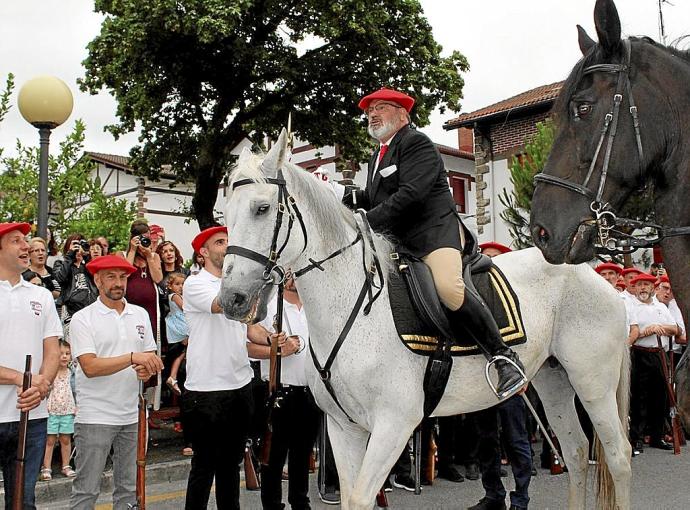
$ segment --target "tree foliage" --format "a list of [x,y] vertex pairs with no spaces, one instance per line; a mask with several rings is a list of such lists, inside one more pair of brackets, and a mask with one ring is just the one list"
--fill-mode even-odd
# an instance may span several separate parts
[[529,216],[531,209],[531,201],[534,191],[533,177],[543,170],[554,141],[554,126],[548,118],[545,122],[536,124],[537,131],[526,144],[523,153],[518,156],[513,156],[509,165],[510,177],[513,189],[509,194],[505,188],[499,196],[500,203],[506,208],[500,215],[501,219],[509,225],[509,232],[517,249],[533,246],[529,225]]
[[140,144],[131,151],[132,165],[147,176],[157,178],[162,164],[171,164],[179,181],[196,181],[196,193],[191,206],[202,228],[214,221],[212,208],[217,188],[232,159],[230,151],[247,135],[259,143],[264,135],[276,136],[292,111],[295,135],[317,146],[338,143],[346,160],[361,161],[370,147],[364,123],[354,119],[361,114],[356,105],[361,96],[385,85],[407,91],[418,100],[412,118],[419,126],[428,123],[430,113],[438,105],[458,112],[464,82],[459,73],[468,69],[466,58],[457,51],[444,58],[417,0],[298,0],[95,0],[96,10],[106,15],[99,35],[90,43],[81,88],[96,94],[105,87],[117,98],[119,123],[107,127],[116,137],[140,127]]
[[[49,226],[56,239],[63,239],[72,232],[96,236],[104,235],[112,239],[111,244],[125,241],[128,237],[128,228],[135,215],[135,208],[125,200],[106,197],[100,187],[100,183],[89,178],[94,164],[82,156],[85,128],[82,120],[76,120],[73,131],[60,144],[56,155],[49,156],[48,171]],[[38,211],[39,148],[35,146],[25,146],[18,140],[15,147],[16,155],[4,157],[0,148],[0,221],[13,221],[35,223]],[[0,122],[10,108],[9,99],[14,87],[13,75],[9,74],[5,89],[0,96]]]

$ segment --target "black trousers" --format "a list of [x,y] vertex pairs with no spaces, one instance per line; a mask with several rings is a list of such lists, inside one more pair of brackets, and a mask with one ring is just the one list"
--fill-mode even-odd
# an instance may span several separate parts
[[253,409],[253,401],[250,384],[236,390],[204,392],[187,391],[182,400],[194,452],[188,481],[185,510],[206,510],[211,489],[215,476],[217,508],[221,510],[239,510],[240,463],[243,459],[246,440]]
[[667,392],[660,358],[658,353],[638,350],[633,348],[631,353],[632,363],[631,383],[630,436],[631,441],[641,441],[647,433],[653,443],[663,439],[664,420],[668,410],[667,397]]
[[482,475],[482,483],[486,493],[486,497],[492,500],[501,501],[505,500],[506,492],[500,476],[501,458],[501,448],[499,436],[499,416],[501,425],[501,433],[506,439],[507,450],[511,460],[511,466],[514,476],[516,489],[510,493],[511,504],[519,508],[527,508],[529,502],[528,489],[531,479],[532,460],[531,451],[526,425],[526,405],[520,396],[516,395],[495,406],[476,413],[477,421],[481,430],[479,442],[479,458]]
[[318,431],[320,413],[308,388],[300,386],[283,387],[283,397],[280,407],[271,409],[272,433],[271,447],[268,466],[262,466],[261,495],[263,510],[280,510],[284,508],[282,501],[282,473],[286,458],[288,463],[288,502],[293,510],[304,510],[310,508],[308,495],[309,483],[309,460]]

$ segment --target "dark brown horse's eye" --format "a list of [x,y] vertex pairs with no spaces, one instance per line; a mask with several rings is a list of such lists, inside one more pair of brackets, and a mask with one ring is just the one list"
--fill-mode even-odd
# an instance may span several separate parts
[[577,115],[581,117],[587,115],[591,110],[591,105],[585,103],[583,104],[578,105],[577,110]]

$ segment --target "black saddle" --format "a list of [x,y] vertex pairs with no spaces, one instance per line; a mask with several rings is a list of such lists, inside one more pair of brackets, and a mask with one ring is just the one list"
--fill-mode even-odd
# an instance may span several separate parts
[[[450,341],[450,355],[455,356],[482,354],[469,333],[462,338],[454,338],[445,307],[440,303],[429,268],[420,259],[410,256],[401,249],[399,253],[398,270],[390,275],[388,281],[390,302],[396,328],[401,339],[405,346],[417,354],[431,356],[439,346],[439,342]],[[463,252],[463,276],[466,287],[473,287],[482,297],[492,312],[505,343],[510,346],[527,342],[520,311],[519,301],[506,278],[489,257],[479,252],[475,235],[465,228],[465,246]]]

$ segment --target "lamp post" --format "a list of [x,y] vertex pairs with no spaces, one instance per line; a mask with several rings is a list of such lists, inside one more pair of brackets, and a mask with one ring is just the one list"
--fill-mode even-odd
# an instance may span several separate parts
[[48,171],[49,139],[51,131],[66,121],[71,114],[73,106],[73,100],[71,92],[67,85],[60,79],[50,76],[40,76],[30,80],[24,84],[19,92],[18,101],[18,107],[24,119],[39,130],[40,144],[39,184],[38,194],[39,198],[37,234],[46,239],[48,218]]

